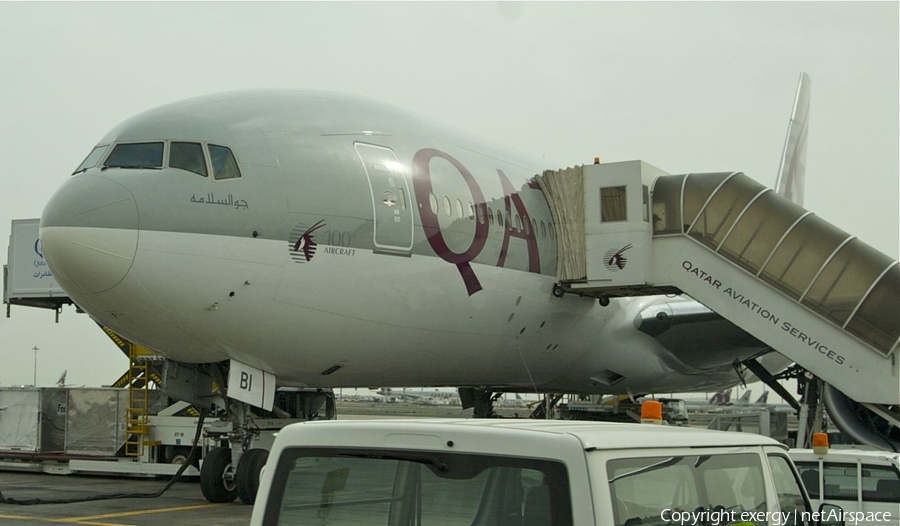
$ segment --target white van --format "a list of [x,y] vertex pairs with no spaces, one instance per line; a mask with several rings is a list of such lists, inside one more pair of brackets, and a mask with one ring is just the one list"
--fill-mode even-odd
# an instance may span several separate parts
[[[265,468],[250,524],[405,526],[633,526],[644,525],[715,526],[738,523],[744,526],[812,526],[818,522],[785,446],[760,435],[636,424],[530,420],[432,420],[332,421],[296,423],[279,432]],[[839,507],[837,519],[826,523],[841,524]]]
[[900,454],[883,451],[848,449],[832,449],[824,454],[818,454],[808,449],[796,449],[789,452],[801,475],[802,480],[814,506],[825,500],[841,507],[846,512],[862,513],[858,526],[900,526]]

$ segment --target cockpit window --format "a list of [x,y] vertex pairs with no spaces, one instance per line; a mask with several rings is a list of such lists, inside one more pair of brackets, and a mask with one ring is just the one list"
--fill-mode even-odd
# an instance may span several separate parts
[[226,147],[210,144],[208,145],[214,176],[216,180],[237,178],[242,177],[234,156],[230,149]]
[[95,166],[96,166],[99,161],[108,148],[108,145],[96,146],[85,159],[77,168],[72,175],[79,173]]
[[175,142],[173,141],[170,146],[169,167],[176,168],[192,172],[205,177],[208,176],[206,163],[202,147],[199,143],[183,142]]
[[163,158],[164,142],[158,142],[132,143],[124,143],[116,145],[104,164],[104,168],[161,168],[163,163]]

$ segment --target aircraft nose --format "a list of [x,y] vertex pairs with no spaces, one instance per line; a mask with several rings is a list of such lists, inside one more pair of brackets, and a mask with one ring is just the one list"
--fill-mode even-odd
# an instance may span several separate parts
[[132,192],[122,185],[105,177],[85,174],[73,177],[57,190],[43,210],[40,226],[40,241],[45,259],[57,283],[71,295],[82,293],[99,293],[111,289],[124,278],[131,267],[136,252],[138,237],[138,209]]

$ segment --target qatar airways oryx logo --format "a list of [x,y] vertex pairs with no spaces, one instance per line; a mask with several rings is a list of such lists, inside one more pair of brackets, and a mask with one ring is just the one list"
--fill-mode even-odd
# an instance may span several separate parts
[[619,249],[611,249],[607,251],[604,257],[604,264],[607,269],[614,272],[624,269],[627,263],[627,259],[623,254],[634,246],[631,243]]
[[326,225],[323,219],[313,225],[308,227],[303,223],[297,224],[291,232],[289,240],[289,250],[291,258],[297,263],[305,263],[310,261],[315,255],[318,244],[315,241],[314,232]]

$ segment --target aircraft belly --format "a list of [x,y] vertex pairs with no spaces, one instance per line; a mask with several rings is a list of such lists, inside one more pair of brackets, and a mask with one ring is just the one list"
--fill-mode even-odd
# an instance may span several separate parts
[[[118,317],[124,336],[162,352],[175,361],[204,362],[234,359],[275,373],[280,384],[323,386],[419,385],[499,385],[526,390],[551,388],[587,392],[612,392],[683,389],[687,379],[704,388],[730,382],[734,373],[678,368],[667,362],[659,342],[635,329],[632,319],[640,302],[616,300],[606,308],[592,300],[569,295],[561,299],[552,296],[553,277],[483,265],[472,265],[485,288],[471,297],[460,283],[458,269],[437,257],[415,256],[406,258],[320,244],[314,258],[301,264],[291,261],[283,241],[179,233],[141,232],[136,261],[126,279],[111,291],[123,308],[102,320],[116,331]],[[625,378],[619,385],[604,385],[595,378],[610,371]]]
[[[562,302],[550,296],[551,280],[545,276],[479,266],[478,271],[491,286],[470,298],[460,283],[456,268],[435,257],[400,258],[359,249],[338,251],[320,245],[315,259],[303,265],[289,265],[274,299],[281,305],[272,314],[275,325],[303,327],[301,337],[281,342],[279,348],[286,349],[285,365],[311,382],[327,380],[317,373],[335,365],[344,366],[326,381],[340,382],[352,377],[358,385],[370,385],[373,377],[420,382],[423,375],[444,385],[451,376],[454,382],[485,382],[489,374],[496,381],[498,371],[508,371],[511,379],[528,383],[528,373],[516,349],[521,346],[527,362],[534,359],[537,377],[546,377],[551,362],[567,355],[549,350],[565,341],[569,336],[553,327],[567,326],[592,304],[574,297]],[[569,311],[545,308],[546,302],[568,305]]]
[[457,268],[436,257],[397,258],[358,249],[343,253],[320,246],[315,259],[302,265],[287,265],[284,279],[275,294],[276,307],[267,318],[276,326],[293,327],[294,331],[280,331],[281,340],[270,348],[281,350],[282,355],[272,359],[280,381],[294,381],[310,385],[348,386],[385,385],[513,385],[525,388],[556,386],[585,391],[604,388],[589,377],[610,367],[629,378],[629,384],[645,386],[672,377],[673,369],[659,357],[662,348],[655,341],[634,329],[632,310],[619,308],[629,303],[617,301],[605,309],[590,299],[568,296],[560,300],[551,295],[552,277],[473,264],[485,288],[471,297],[460,283]]

